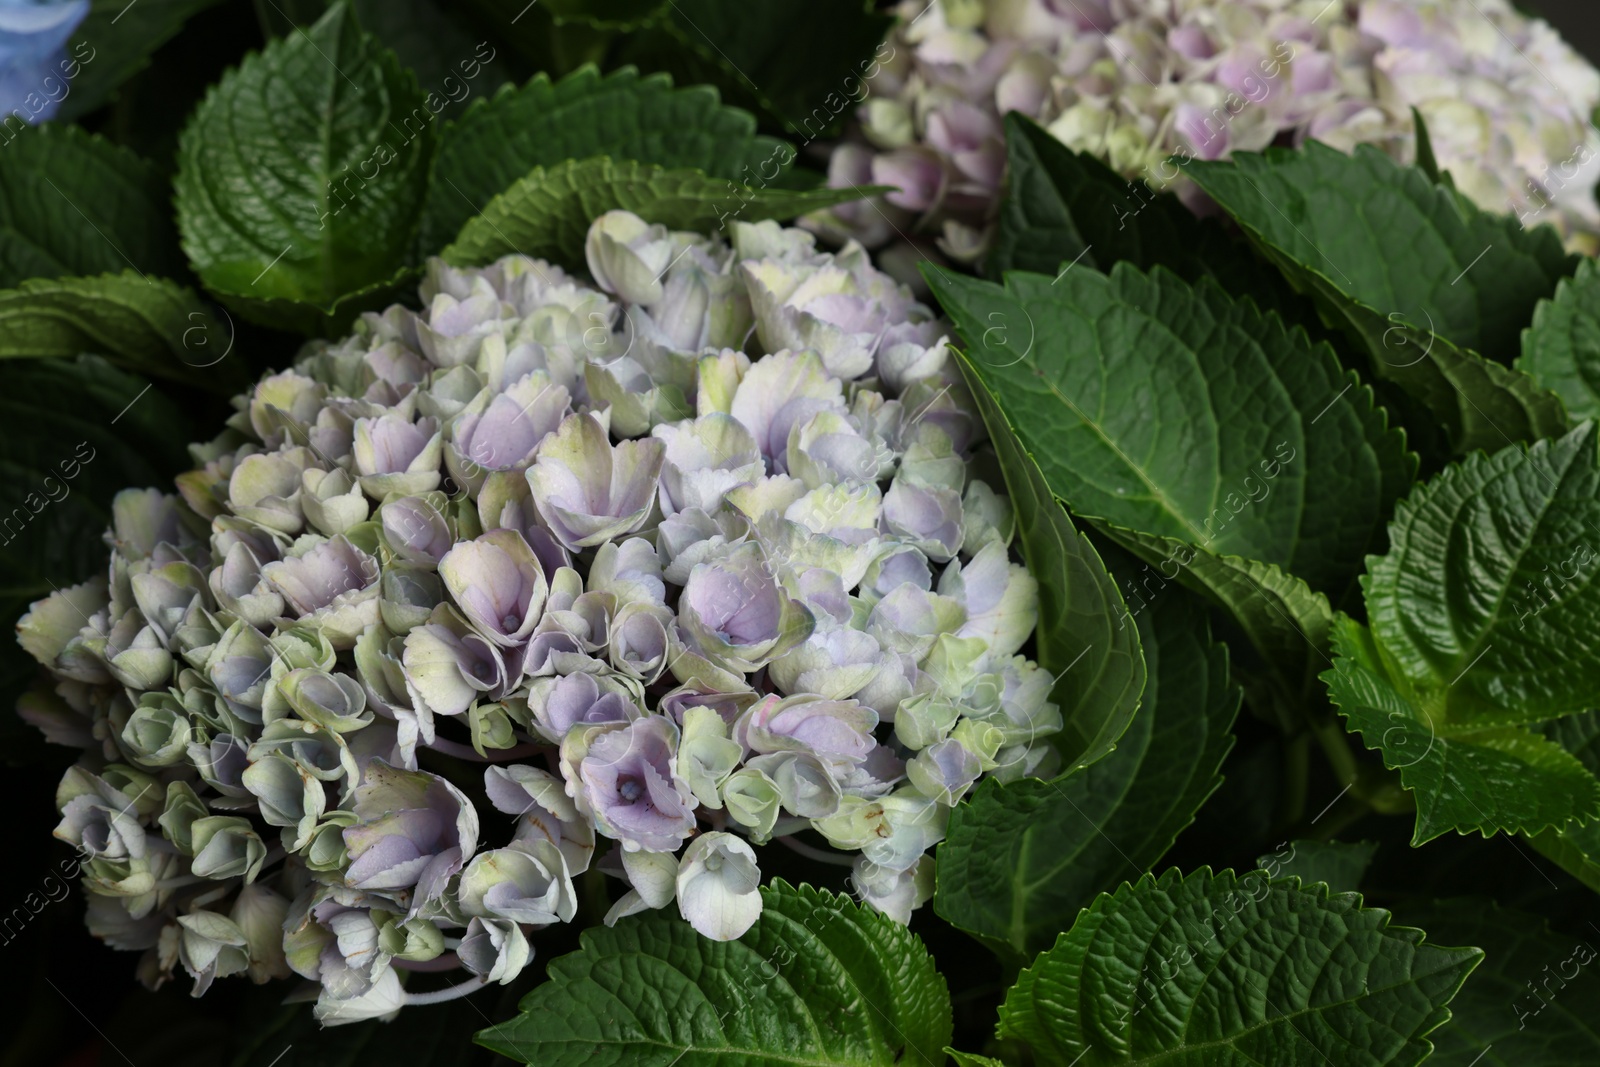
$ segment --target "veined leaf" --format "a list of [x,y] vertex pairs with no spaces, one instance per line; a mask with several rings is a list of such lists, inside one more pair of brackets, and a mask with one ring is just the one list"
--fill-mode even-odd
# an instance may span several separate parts
[[1561,280],[1551,298],[1540,302],[1533,313],[1532,325],[1523,331],[1521,355],[1515,366],[1560,397],[1572,418],[1590,419],[1600,415],[1600,271],[1593,260],[1583,260],[1572,277]]
[[1020,112],[1004,117],[1007,154],[1006,183],[991,252],[985,264],[986,277],[999,281],[1007,271],[1022,270],[1056,275],[1069,264],[1105,271],[1124,260],[1145,271],[1163,265],[1190,282],[1207,275],[1236,296],[1251,296],[1264,309],[1276,310],[1290,321],[1315,320],[1315,315],[1272,265],[1258,258],[1247,244],[1226,233],[1218,220],[1199,218],[1173,194],[1154,191],[1141,181],[1125,179],[1091,154],[1075,152]]
[[680,84],[715,84],[730,102],[765,113],[789,132],[810,141],[833,132],[865,98],[883,63],[893,59],[893,47],[884,41],[894,18],[877,12],[868,0],[766,0],[755,19],[741,0],[676,0],[663,8],[663,18],[656,27],[623,39],[620,59],[649,69],[668,70]]
[[1334,892],[1356,892],[1378,846],[1376,842],[1355,842],[1296,840],[1273,854],[1260,857],[1257,866],[1275,880],[1297,876],[1302,884],[1325,883]]
[[1188,168],[1193,179],[1251,233],[1301,270],[1313,271],[1330,279],[1347,298],[1385,313],[1396,312],[1410,325],[1429,329],[1458,346],[1508,364],[1518,351],[1520,334],[1539,300],[1552,294],[1559,279],[1573,272],[1579,260],[1565,252],[1553,228],[1524,229],[1516,219],[1480,211],[1451,189],[1434,184],[1420,169],[1404,167],[1375,147],[1362,145],[1351,156],[1314,141],[1302,149],[1233,154],[1227,162],[1194,160]]
[[217,393],[232,393],[250,378],[241,358],[231,354],[234,334],[230,324],[218,321],[195,294],[168,281],[126,272],[87,278],[37,279],[0,293],[0,360],[69,358],[85,352],[102,355],[114,363],[144,375],[186,382]]
[[1085,767],[1109,753],[1132,721],[1146,687],[1147,671],[1137,627],[1129,625],[1129,611],[1094,547],[1075,529],[1069,516],[1051,493],[1034,459],[1024,450],[1012,426],[962,357],[961,368],[994,442],[1016,515],[1018,535],[1026,561],[1039,586],[1038,662],[1057,677],[1052,696],[1064,716],[1063,732],[1054,739],[1069,767]]
[[600,157],[564,162],[548,168],[539,167],[507,189],[469,220],[442,256],[457,266],[480,265],[511,253],[582,263],[585,236],[592,220],[608,210],[624,209],[671,228],[707,232],[724,227],[728,219],[750,222],[768,219],[787,219],[812,210],[854,200],[878,191],[878,186],[860,190],[819,189],[806,191],[748,188],[692,170],[670,170],[634,161]]
[[948,1054],[954,1059],[959,1067],[1007,1067],[1002,1061],[976,1054],[964,1052],[953,1049],[947,1049]]
[[1212,643],[1204,608],[1189,595],[1173,592],[1136,617],[1149,671],[1142,708],[1109,756],[1049,781],[1030,777],[1004,785],[991,781],[953,810],[945,841],[939,847],[936,910],[946,919],[1024,963],[1050,944],[1097,895],[1152,868],[1221,782],[1220,765],[1233,744],[1232,726],[1242,694],[1229,680],[1226,647]]
[[338,308],[347,317],[365,304],[339,306],[342,299],[367,291],[379,300],[382,287],[408,264],[425,189],[434,136],[433,118],[414,79],[374,38],[362,32],[348,6],[340,2],[312,27],[272,42],[224,76],[191,118],[181,137],[176,202],[183,245],[206,287],[253,319],[274,326],[315,327]]
[[50,123],[42,127],[25,129],[12,136],[0,151],[0,289],[15,286],[28,279],[97,274],[131,269],[157,275],[175,275],[186,269],[168,215],[168,182],[154,167],[133,152],[75,126]]
[[1433,1048],[1427,1037],[1450,1017],[1447,1005],[1483,954],[1474,948],[1444,948],[1425,941],[1423,931],[1391,925],[1389,912],[1364,908],[1355,894],[1329,895],[1325,886],[1299,887],[1270,882],[1265,873],[1197,872],[1186,877],[1173,869],[1103,895],[1019,979],[1000,1010],[999,1037],[1022,1039],[1045,1067],[1158,1064],[1168,1067],[1240,1067],[1263,1064],[1339,1063],[1340,1067],[1409,1067],[1422,1061]]
[[[1175,581],[1208,597],[1231,615],[1263,659],[1299,691],[1302,679],[1309,679],[1325,667],[1334,613],[1325,594],[1311,590],[1305,581],[1272,565],[1239,557],[1210,555],[1183,540],[1140,533],[1102,520],[1090,519],[1096,528],[1148,562],[1146,576],[1139,584],[1142,592],[1128,594],[1137,609],[1144,603],[1143,591],[1157,596],[1167,581]],[[1151,579],[1157,582],[1154,591],[1147,588]]]
[[520,87],[503,86],[493,97],[479,100],[442,132],[419,235],[419,245],[424,253],[438,252],[499,194],[534,169],[602,155],[669,168],[698,169],[712,178],[737,180],[746,185],[774,180],[796,158],[794,148],[774,138],[758,136],[753,115],[721,104],[716,89],[702,85],[676,89],[667,75],[642,76],[630,67],[603,77],[588,65],[555,83],[542,73]]
[[1567,1067],[1574,1064],[1600,1062],[1600,1031],[1596,1031],[1593,1008],[1600,1000],[1600,972],[1593,966],[1600,937],[1575,938],[1552,931],[1541,917],[1500,906],[1489,900],[1455,899],[1397,910],[1397,918],[1424,926],[1432,940],[1481,948],[1486,956],[1452,1003],[1453,1018],[1431,1036],[1436,1049],[1428,1067]]
[[147,66],[153,53],[176,34],[190,17],[220,2],[216,0],[138,0],[137,4],[122,0],[90,0],[90,11],[71,40],[68,50],[74,73],[69,77],[69,93],[63,100],[59,118],[64,121],[76,120],[108,102],[121,84]]
[[1301,150],[1270,149],[1264,154],[1238,153],[1227,162],[1191,161],[1187,169],[1198,184],[1231,214],[1297,287],[1314,295],[1334,320],[1342,322],[1366,347],[1374,374],[1393,381],[1443,421],[1458,452],[1562,433],[1568,425],[1556,397],[1508,365],[1518,349],[1518,335],[1536,306],[1575,265],[1548,226],[1527,232],[1515,219],[1482,213],[1449,187],[1433,184],[1421,170],[1401,166],[1372,146],[1359,146],[1352,157],[1312,141]]
[[1371,561],[1363,583],[1369,620],[1386,665],[1414,689],[1428,719],[1457,726],[1536,722],[1592,708],[1600,681],[1600,644],[1592,639],[1600,620],[1600,486],[1595,427],[1589,423],[1560,439],[1508,447],[1491,456],[1476,453],[1419,486],[1395,511],[1388,554]]
[[1390,672],[1370,630],[1343,617],[1335,627],[1335,666],[1323,675],[1331,699],[1369,749],[1380,750],[1385,766],[1399,771],[1402,784],[1415,794],[1417,809],[1413,843],[1419,845],[1451,829],[1461,832],[1478,831],[1488,836],[1498,831],[1538,833],[1548,828],[1562,828],[1575,819],[1600,817],[1600,779],[1555,743],[1525,725],[1463,726],[1430,718],[1425,710],[1437,701],[1417,694],[1404,678]]
[[[1591,888],[1600,891],[1600,819],[1592,819],[1583,824],[1571,823],[1559,829],[1548,829],[1529,838],[1533,846]],[[1540,724],[1539,729],[1542,734],[1573,756],[1593,774],[1600,778],[1600,711],[1589,711]]]
[[[1162,268],[1147,276],[1121,262],[1108,275],[1073,269],[1054,278],[1013,272],[1001,286],[932,269],[927,274],[936,294],[969,345],[970,364],[1015,426],[1057,496],[1164,572],[1215,596],[1227,609],[1261,616],[1249,627],[1262,635],[1263,652],[1288,645],[1294,613],[1276,612],[1270,601],[1279,595],[1316,603],[1299,579],[1336,596],[1352,586],[1359,558],[1379,541],[1391,504],[1408,487],[1415,461],[1351,372],[1340,369],[1331,351],[1205,280],[1192,287]],[[1274,567],[1273,581],[1287,590],[1264,590],[1260,579]]]
[[519,1017],[477,1034],[478,1042],[512,1059],[545,1067],[627,1065],[631,1067],[699,1067],[735,1063],[748,1067],[860,1067],[942,1061],[952,1026],[948,992],[924,946],[903,925],[827,891],[776,881],[762,888],[763,912],[754,927],[737,941],[717,942],[701,936],[677,916],[658,911],[583,932],[581,950],[551,961],[548,980],[521,1001]]

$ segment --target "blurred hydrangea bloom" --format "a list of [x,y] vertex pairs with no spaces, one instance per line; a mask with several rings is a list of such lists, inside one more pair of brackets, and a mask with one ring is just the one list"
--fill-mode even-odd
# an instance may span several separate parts
[[[81,849],[92,929],[119,946],[147,950],[141,974],[157,984],[182,967],[202,993],[216,977],[302,977],[320,985],[317,1017],[333,1025],[513,979],[534,956],[539,928],[577,918],[576,880],[592,867],[627,883],[607,918],[671,906],[708,938],[739,938],[761,913],[758,845],[843,849],[861,899],[902,921],[931,894],[931,856],[953,807],[981,778],[1050,773],[1060,719],[1046,673],[1022,655],[1037,619],[1037,585],[1013,554],[1010,502],[974,474],[983,429],[946,349],[947,326],[873,265],[859,244],[823,254],[803,230],[734,223],[729,244],[611,213],[593,223],[587,249],[598,290],[547,263],[513,255],[479,271],[430,264],[419,314],[398,307],[365,316],[349,339],[311,344],[292,369],[263,378],[171,495],[139,489],[116,498],[109,573],[39,601],[18,626],[21,644],[55,675],[55,688],[29,694],[22,712],[52,739],[86,749],[59,789],[60,837]],[[400,972],[459,967],[469,974],[450,989],[408,995]]]
[[78,65],[65,57],[68,40],[90,12],[90,0],[0,0],[0,119],[16,115],[33,124],[51,119],[70,90],[71,77]]
[[903,233],[932,233],[951,258],[970,262],[983,254],[1004,171],[1003,115],[1015,109],[1040,123],[1068,147],[1100,157],[1118,172],[1201,206],[1203,198],[1183,172],[1182,161],[1318,140],[1346,151],[1371,143],[1406,163],[1414,157],[1412,107],[1424,116],[1438,163],[1480,207],[1557,227],[1575,251],[1600,252],[1600,209],[1594,196],[1600,173],[1600,135],[1589,121],[1600,101],[1600,74],[1543,21],[1521,14],[1509,0],[901,0],[892,53],[858,113],[859,133],[835,149],[830,162],[831,185],[886,184],[899,188],[877,204],[858,202],[807,218],[805,225],[832,236],[853,236],[874,249]]

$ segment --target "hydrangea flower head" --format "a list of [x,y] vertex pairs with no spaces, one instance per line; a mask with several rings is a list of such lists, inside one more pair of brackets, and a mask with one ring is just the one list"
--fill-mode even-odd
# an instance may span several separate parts
[[860,897],[903,922],[930,895],[930,857],[953,808],[981,777],[1048,772],[1060,723],[1044,672],[1022,657],[1038,614],[1035,582],[1009,549],[1012,523],[1004,496],[971,474],[982,425],[946,351],[945,326],[853,246],[829,255],[800,230],[734,223],[730,241],[673,232],[616,211],[594,221],[587,250],[596,289],[543,262],[513,256],[476,271],[431,264],[420,311],[369,313],[346,340],[312,343],[289,371],[263,378],[173,495],[130,490],[116,500],[109,573],[38,602],[19,625],[20,643],[54,675],[54,691],[30,694],[23,712],[51,738],[85,750],[59,789],[60,837],[82,850],[92,929],[148,956],[140,972],[157,984],[182,967],[202,993],[218,977],[301,977],[318,985],[317,1017],[330,1024],[389,1015],[406,1004],[405,970],[462,968],[462,992],[513,980],[535,955],[540,928],[578,920],[575,880],[593,865],[627,883],[607,918],[671,906],[706,937],[740,938],[761,913],[759,846],[803,832],[851,853]]
[[1552,222],[1577,251],[1600,251],[1600,135],[1589,120],[1600,100],[1600,75],[1548,25],[1498,0],[902,0],[891,59],[884,63],[858,113],[860,135],[838,146],[830,159],[830,185],[878,184],[897,187],[880,206],[859,202],[811,217],[807,225],[876,247],[917,228],[938,233],[941,250],[961,262],[982,256],[1006,164],[1002,118],[1014,109],[1046,127],[1058,140],[1158,189],[1171,189],[1198,207],[1204,199],[1182,171],[1182,162],[1317,140],[1346,151],[1370,143],[1409,163],[1414,155],[1413,107],[1425,120],[1438,164],[1485,210],[1513,213],[1529,224]]

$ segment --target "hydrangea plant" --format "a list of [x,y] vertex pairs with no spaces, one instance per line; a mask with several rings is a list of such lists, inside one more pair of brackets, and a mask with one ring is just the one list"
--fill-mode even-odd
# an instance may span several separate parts
[[1185,163],[1315,140],[1346,150],[1371,143],[1405,162],[1413,161],[1413,109],[1425,118],[1438,162],[1481,207],[1557,226],[1574,248],[1599,249],[1600,134],[1589,121],[1600,101],[1600,74],[1546,23],[1517,11],[1508,0],[989,0],[903,0],[889,61],[858,111],[859,136],[833,151],[829,177],[839,187],[877,183],[897,186],[882,205],[853,204],[817,215],[810,223],[823,232],[852,234],[875,248],[916,227],[934,232],[944,252],[968,263],[984,252],[1006,164],[1002,118],[1015,110],[1038,122],[1069,148],[1098,156],[1129,178],[1176,192],[1198,208],[1207,203],[1184,170]]
[[[407,1001],[396,968],[453,960],[472,975],[459,989],[513,980],[532,958],[539,928],[574,920],[577,877],[596,865],[630,886],[606,919],[672,906],[707,938],[737,939],[762,913],[757,846],[809,828],[854,857],[853,882],[863,900],[903,923],[932,893],[930,847],[942,839],[951,808],[980,780],[1048,773],[1061,720],[1046,672],[1020,654],[1037,620],[1037,584],[1010,551],[1014,522],[1008,501],[972,465],[985,431],[948,351],[948,325],[872,265],[860,245],[823,253],[805,231],[735,221],[728,240],[674,231],[618,210],[594,220],[585,245],[592,286],[545,261],[510,255],[481,270],[430,262],[419,313],[398,306],[364,315],[351,337],[309,345],[291,369],[263,377],[172,493],[131,489],[115,499],[110,573],[37,602],[19,626],[25,647],[56,676],[55,699],[24,710],[51,737],[86,749],[60,787],[58,836],[84,852],[91,930],[117,947],[146,950],[140,973],[156,985],[182,966],[202,993],[216,977],[297,975],[320,984],[317,1017],[339,1023],[392,1013]],[[471,774],[429,769],[431,752],[458,758]]]
[[[243,1067],[331,1064],[748,1067],[1092,1067],[1117,1064],[1550,1065],[1600,1062],[1592,891],[1600,886],[1600,272],[1589,257],[1593,76],[1538,22],[1492,0],[930,0],[888,9],[863,0],[554,0],[529,6],[414,0],[215,6],[207,0],[11,4],[63,81],[6,123],[0,155],[1,601],[20,625],[0,664],[22,718],[0,721],[13,830],[0,932],[13,971],[45,977],[0,1041],[0,1061],[188,1058]],[[212,84],[163,68],[197,52],[234,64]],[[881,236],[942,229],[957,267],[920,240],[869,251]],[[98,937],[151,987],[117,981]]]

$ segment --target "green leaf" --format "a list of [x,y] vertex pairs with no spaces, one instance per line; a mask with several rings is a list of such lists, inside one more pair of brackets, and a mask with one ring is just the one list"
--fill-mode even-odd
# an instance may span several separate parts
[[1472,349],[1505,363],[1519,350],[1519,335],[1539,300],[1552,294],[1558,280],[1574,270],[1578,258],[1567,254],[1553,228],[1524,229],[1514,218],[1480,211],[1449,189],[1434,184],[1422,170],[1403,166],[1375,147],[1361,145],[1352,156],[1313,141],[1301,149],[1234,154],[1227,163],[1193,160],[1188,168],[1193,179],[1252,234],[1299,269],[1330,278],[1349,299],[1386,314],[1397,311],[1412,326],[1427,327],[1459,347]]
[[1573,418],[1588,419],[1600,416],[1600,271],[1593,260],[1583,260],[1574,275],[1559,282],[1553,298],[1541,301],[1533,312],[1532,325],[1523,331],[1521,355],[1515,366],[1558,395]]
[[678,1067],[808,1065],[843,1067],[941,1062],[953,1028],[947,990],[924,946],[904,926],[827,891],[775,881],[761,889],[764,911],[754,927],[737,941],[717,942],[701,936],[675,915],[656,912],[584,931],[581,950],[551,961],[548,980],[524,997],[517,1018],[477,1034],[478,1042],[510,1058],[542,1067],[626,1065],[630,1067]]
[[185,267],[168,215],[166,180],[155,168],[134,153],[74,126],[53,123],[24,129],[0,151],[0,287],[10,288],[28,279],[94,274],[128,269],[161,275],[179,274]]
[[[1571,823],[1559,829],[1548,829],[1530,838],[1531,844],[1589,887],[1600,892],[1600,818],[1583,824]],[[1540,724],[1538,728],[1542,734],[1573,756],[1592,774],[1600,778],[1600,711],[1589,711]]]
[[1415,147],[1415,165],[1429,181],[1437,185],[1442,183],[1442,175],[1432,148],[1431,141],[1423,115],[1413,105],[1410,109],[1413,120]]
[[1204,869],[1186,877],[1173,869],[1101,896],[1017,982],[1000,1009],[999,1037],[1025,1040],[1043,1067],[1161,1064],[1165,1067],[1243,1067],[1247,1065],[1336,1063],[1341,1067],[1411,1067],[1432,1051],[1427,1036],[1450,1017],[1447,1005],[1483,953],[1425,943],[1421,930],[1389,925],[1389,912],[1364,908],[1352,894],[1329,895],[1326,888],[1271,883],[1262,871],[1241,876]]
[[1275,880],[1297,876],[1303,884],[1324,883],[1334,892],[1355,892],[1378,847],[1377,843],[1368,841],[1356,842],[1297,840],[1273,854],[1260,857],[1257,866]]
[[985,1056],[947,1048],[947,1053],[954,1059],[959,1067],[1007,1067],[1002,1061]]
[[1491,456],[1475,454],[1422,484],[1399,506],[1389,529],[1389,553],[1370,562],[1364,585],[1368,618],[1387,665],[1414,688],[1428,719],[1453,725],[1493,725],[1542,721],[1591,708],[1600,682],[1600,644],[1591,640],[1600,620],[1600,505],[1595,427],[1589,423],[1560,439],[1508,447]]
[[1428,1062],[1430,1067],[1565,1067],[1575,1064],[1600,1062],[1600,1032],[1595,1027],[1594,1006],[1600,1003],[1600,972],[1592,964],[1600,938],[1578,939],[1552,931],[1543,918],[1478,899],[1456,899],[1396,910],[1397,919],[1422,925],[1431,938],[1445,943],[1477,946],[1486,956],[1452,1003],[1453,1018],[1431,1036],[1437,1050]]
[[875,193],[879,188],[796,191],[773,188],[749,189],[695,170],[667,170],[650,164],[599,157],[537,168],[494,199],[482,212],[470,219],[442,256],[455,266],[480,265],[513,252],[563,262],[583,262],[585,237],[592,219],[609,210],[624,209],[671,228],[708,232],[733,218],[748,222],[787,218]]
[[1529,842],[1540,852],[1590,888],[1600,893],[1600,819],[1592,819],[1582,824],[1572,823],[1559,829],[1551,828],[1529,836]]
[[1110,756],[1049,781],[1029,777],[1003,786],[990,780],[953,810],[945,841],[938,847],[936,912],[1023,963],[1048,946],[1098,894],[1144,872],[1157,863],[1221,781],[1220,767],[1234,740],[1231,728],[1240,704],[1240,690],[1229,681],[1226,646],[1212,642],[1204,608],[1193,597],[1173,593],[1136,618],[1150,672],[1142,708]]
[[148,65],[152,54],[163,44],[176,35],[190,17],[220,2],[216,0],[105,0],[90,0],[90,12],[70,41],[65,62],[76,62],[76,71],[70,78],[70,89],[57,116],[64,122],[78,119],[108,102],[119,86]]
[[1024,450],[1013,427],[975,376],[966,358],[961,356],[962,369],[996,449],[1016,516],[1022,551],[1039,586],[1038,662],[1057,677],[1052,698],[1063,711],[1064,727],[1055,740],[1069,768],[1089,765],[1110,752],[1135,716],[1146,686],[1147,667],[1141,651],[1138,628],[1127,625],[1130,613],[1094,547],[1074,527],[1068,514],[1052,495],[1035,460]]
[[1534,833],[1600,814],[1600,780],[1563,748],[1525,726],[1461,726],[1429,718],[1424,709],[1437,701],[1416,693],[1405,679],[1388,671],[1371,631],[1343,617],[1335,628],[1335,666],[1323,675],[1333,702],[1368,748],[1380,750],[1385,766],[1399,771],[1403,787],[1414,792],[1417,809],[1413,845],[1419,845],[1451,829],[1463,832],[1476,830],[1488,836],[1498,831]]
[[69,358],[85,352],[103,355],[113,363],[144,375],[185,382],[218,393],[231,394],[250,379],[243,361],[232,352],[234,334],[230,323],[219,322],[197,295],[168,281],[125,272],[88,278],[36,279],[0,293],[0,360]]
[[664,9],[665,17],[655,29],[623,38],[620,61],[671,73],[680,84],[708,83],[717,86],[729,101],[764,113],[789,132],[809,142],[834,131],[863,102],[883,64],[894,57],[894,48],[884,41],[894,18],[876,13],[870,0],[765,0],[756,19],[742,0],[675,0]]
[[1353,373],[1340,369],[1331,350],[1205,280],[1192,287],[1162,268],[1147,276],[1121,262],[1108,275],[1075,269],[1056,277],[1012,272],[1004,287],[934,269],[927,272],[935,293],[969,345],[970,364],[1011,420],[1057,496],[1172,578],[1214,594],[1225,607],[1262,616],[1253,629],[1277,634],[1266,647],[1282,646],[1295,617],[1271,603],[1288,598],[1312,620],[1327,611],[1298,579],[1335,596],[1352,587],[1362,554],[1378,542],[1391,504],[1408,487],[1415,461]]
[[434,136],[432,116],[412,75],[378,41],[361,31],[347,5],[339,3],[311,28],[272,42],[224,76],[191,118],[180,139],[180,164],[176,182],[178,217],[184,248],[207,287],[246,316],[269,325],[303,325],[340,310],[346,317],[362,305],[339,304],[355,294],[379,290],[408,264],[425,189]]
[[1359,146],[1353,157],[1312,141],[1302,150],[1235,154],[1228,163],[1190,161],[1190,175],[1236,220],[1299,289],[1312,293],[1332,320],[1340,322],[1366,347],[1374,375],[1394,382],[1442,420],[1457,451],[1500,447],[1511,440],[1532,439],[1565,431],[1566,421],[1555,396],[1507,366],[1518,349],[1518,335],[1540,300],[1575,266],[1552,229],[1523,230],[1515,219],[1482,213],[1449,187],[1433,184],[1421,170],[1404,168],[1371,146]]
[[542,73],[519,88],[505,86],[491,98],[481,99],[442,132],[418,240],[423,251],[433,253],[455,238],[465,224],[508,187],[537,167],[554,167],[564,161],[606,156],[669,168],[698,169],[712,178],[771,181],[795,159],[794,148],[776,139],[757,135],[755,120],[749,113],[721,105],[716,89],[702,85],[674,90],[670,77],[659,74],[643,77],[629,67],[603,77],[590,65],[555,83]]
[[1128,593],[1137,611],[1144,603],[1144,594],[1156,595],[1172,580],[1201,593],[1228,612],[1262,658],[1290,682],[1311,678],[1329,662],[1325,656],[1335,615],[1326,596],[1276,566],[1235,556],[1218,556],[1206,553],[1181,539],[1150,535],[1091,518],[1096,528],[1148,562],[1137,589]]
[[985,275],[999,281],[1008,270],[1023,270],[1056,275],[1068,264],[1105,271],[1124,260],[1145,271],[1163,265],[1189,281],[1208,275],[1233,294],[1253,297],[1262,308],[1276,310],[1295,321],[1306,316],[1302,301],[1286,284],[1279,272],[1226,232],[1219,220],[1199,218],[1173,194],[1156,192],[1140,181],[1125,179],[1091,154],[1075,152],[1018,111],[1004,117],[1007,152],[1006,184]]

